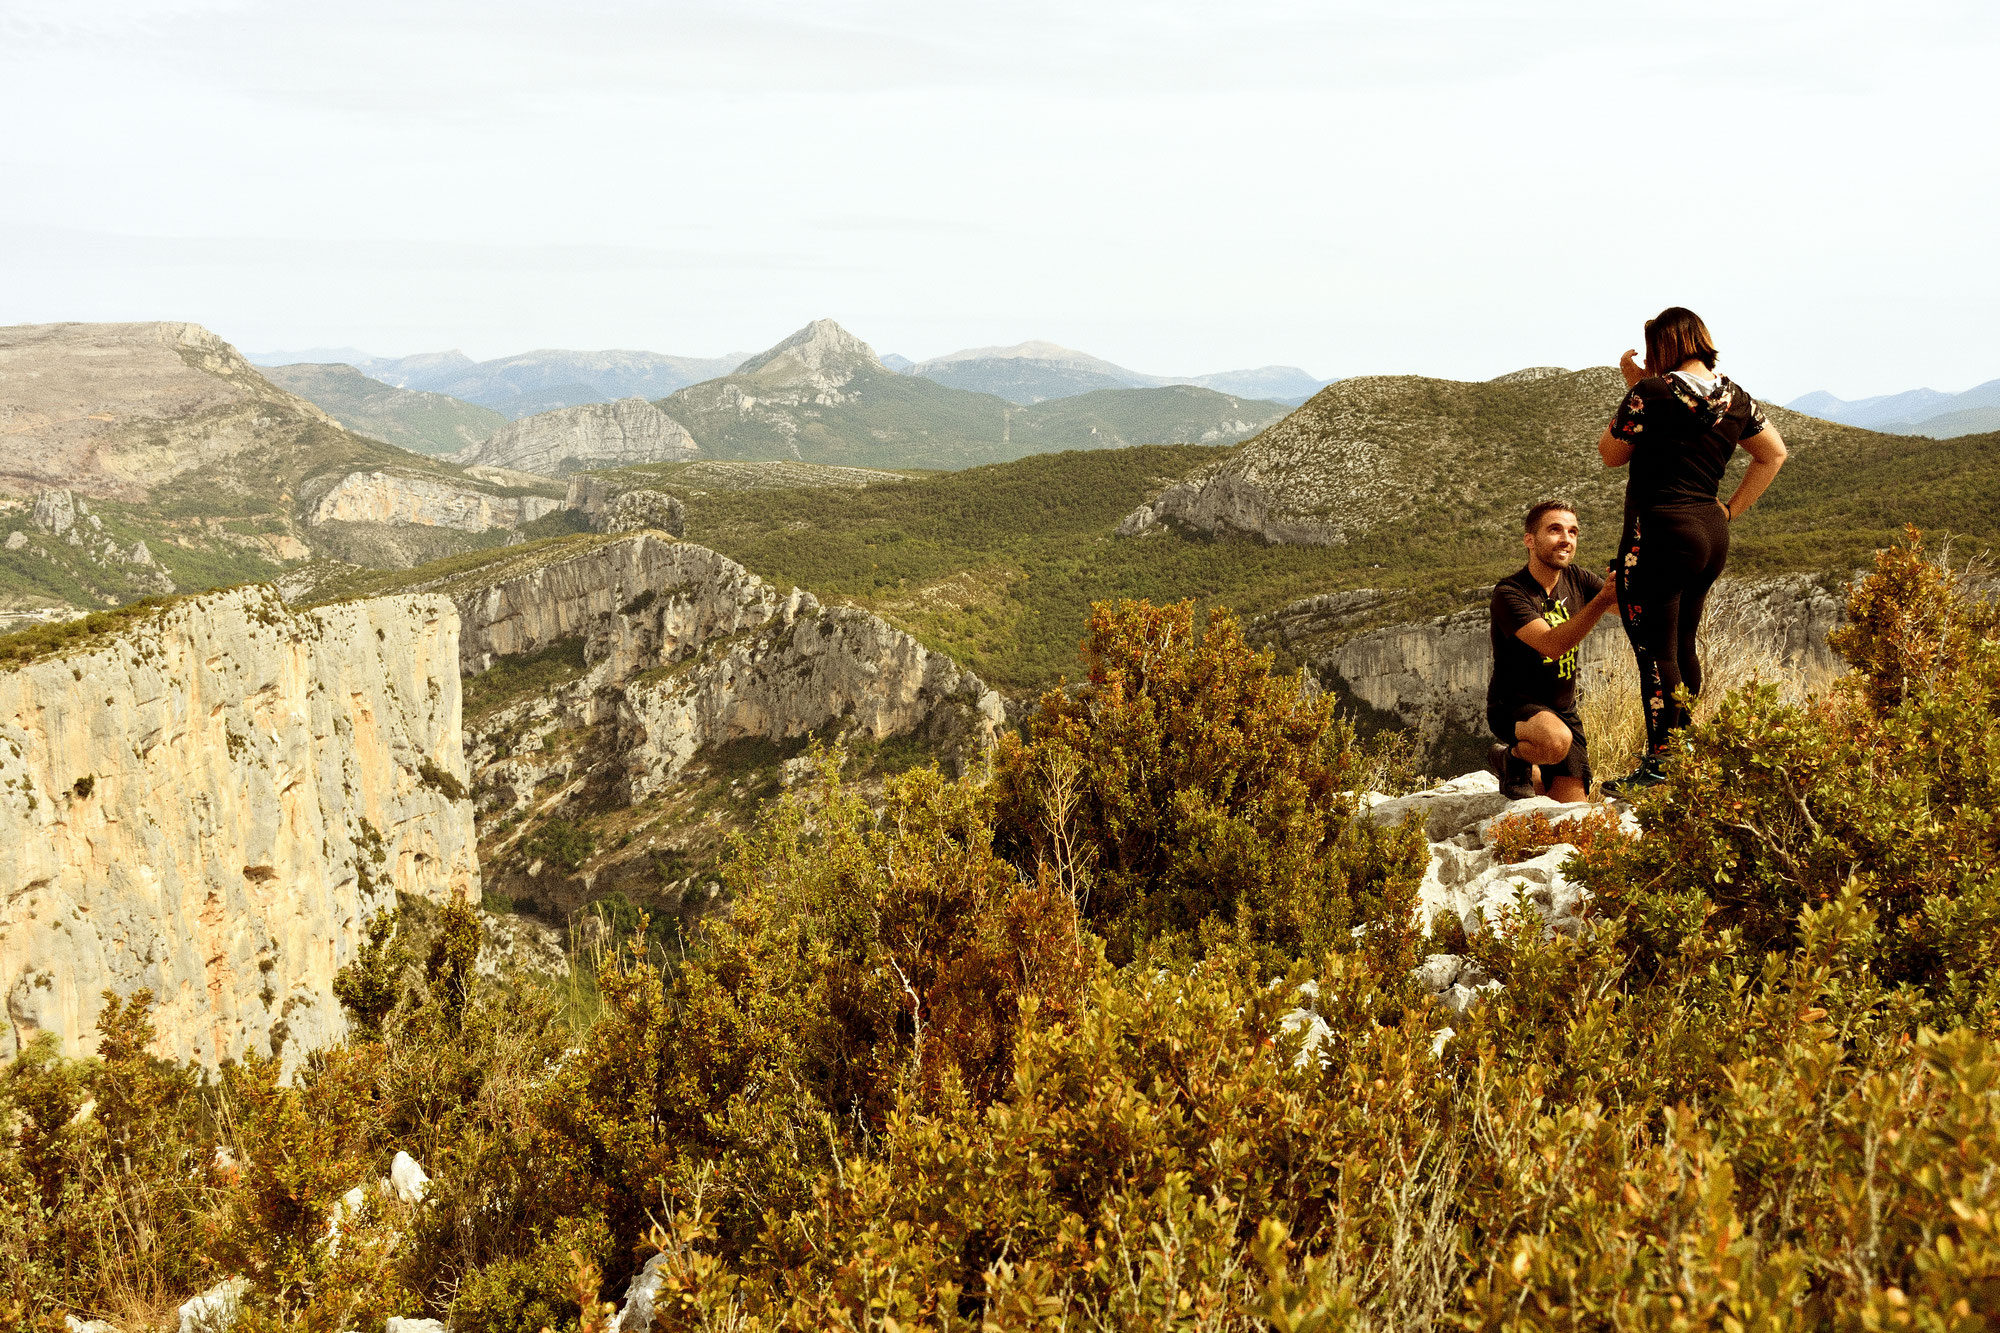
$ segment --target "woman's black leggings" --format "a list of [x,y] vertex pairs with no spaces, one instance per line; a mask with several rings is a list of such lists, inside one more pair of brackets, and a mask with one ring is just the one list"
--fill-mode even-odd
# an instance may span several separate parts
[[1718,503],[1644,510],[1629,518],[1621,539],[1617,577],[1620,608],[1626,630],[1636,656],[1650,755],[1665,753],[1669,734],[1690,720],[1674,696],[1677,687],[1685,683],[1691,695],[1700,693],[1702,678],[1696,651],[1696,638],[1707,595],[1724,567],[1729,545],[1729,521]]

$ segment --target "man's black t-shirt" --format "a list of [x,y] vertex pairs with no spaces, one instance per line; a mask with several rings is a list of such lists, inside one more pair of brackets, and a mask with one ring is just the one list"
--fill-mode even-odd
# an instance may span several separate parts
[[1678,372],[1644,379],[1629,389],[1610,426],[1612,435],[1632,446],[1626,501],[1626,518],[1648,509],[1714,505],[1726,465],[1740,441],[1760,433],[1769,422],[1751,396],[1724,376],[1705,382]]
[[1604,580],[1590,571],[1572,566],[1560,570],[1552,592],[1545,592],[1528,567],[1497,583],[1490,599],[1493,666],[1488,695],[1488,710],[1525,703],[1540,704],[1566,716],[1574,711],[1578,653],[1574,647],[1557,659],[1547,659],[1518,637],[1518,631],[1539,618],[1558,626],[1582,611],[1604,586]]

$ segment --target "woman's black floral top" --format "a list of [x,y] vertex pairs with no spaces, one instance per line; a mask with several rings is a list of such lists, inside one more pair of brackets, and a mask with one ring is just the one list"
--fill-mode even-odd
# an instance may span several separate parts
[[1722,375],[1708,385],[1679,372],[1646,378],[1630,388],[1610,425],[1612,435],[1633,447],[1627,490],[1627,512],[1715,504],[1724,470],[1738,443],[1766,429],[1769,420],[1748,393]]

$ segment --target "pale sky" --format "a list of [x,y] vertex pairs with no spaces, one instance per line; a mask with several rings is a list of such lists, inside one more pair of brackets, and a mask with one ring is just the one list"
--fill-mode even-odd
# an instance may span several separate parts
[[1610,363],[1661,305],[1687,303],[1708,318],[1731,374],[1767,399],[1826,387],[1846,398],[1926,386],[1954,392],[2000,375],[2000,4],[1827,0],[1643,6],[1596,3],[1082,3],[519,3],[0,0],[0,321],[195,319],[248,350],[352,345],[384,355],[458,347],[481,359],[536,347],[639,348],[691,356],[763,348],[815,317],[831,316],[883,351],[914,357],[1042,337],[1162,375],[1291,362],[1322,376],[1405,372],[1480,379],[1526,365]]

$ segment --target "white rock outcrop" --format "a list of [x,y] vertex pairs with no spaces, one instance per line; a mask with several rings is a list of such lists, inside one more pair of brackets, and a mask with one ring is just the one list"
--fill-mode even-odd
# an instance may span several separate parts
[[[1577,937],[1585,931],[1587,892],[1568,878],[1563,868],[1577,850],[1574,845],[1559,842],[1522,861],[1505,861],[1493,841],[1494,825],[1506,817],[1541,814],[1556,828],[1607,810],[1615,812],[1622,832],[1637,834],[1639,824],[1623,802],[1561,804],[1543,796],[1510,802],[1499,793],[1495,776],[1480,771],[1407,796],[1392,798],[1369,794],[1360,817],[1388,827],[1413,818],[1423,822],[1430,845],[1429,860],[1420,886],[1416,914],[1419,926],[1434,926],[1441,917],[1451,917],[1469,936],[1503,923]],[[1500,986],[1467,958],[1433,953],[1410,974],[1422,993],[1434,996],[1448,1011],[1459,1016]]]
[[57,1034],[70,1055],[90,1052],[102,993],[154,992],[161,1054],[213,1064],[252,1051],[290,1056],[337,1036],[345,1021],[329,990],[335,971],[354,957],[365,920],[404,892],[436,901],[480,893],[470,801],[464,798],[456,612],[446,598],[402,595],[292,613],[270,588],[252,587],[185,600],[49,659],[0,672],[0,935],[1,1059],[43,1031]]
[[551,497],[530,495],[502,496],[451,483],[445,479],[380,470],[350,472],[324,493],[308,511],[307,522],[314,527],[332,522],[415,525],[471,532],[516,528],[563,507],[562,502]]
[[690,461],[701,453],[695,439],[680,422],[645,399],[631,396],[611,403],[596,403],[535,414],[510,423],[479,443],[450,456],[458,463],[497,466],[554,477],[589,468]]
[[391,1190],[399,1201],[406,1203],[418,1203],[423,1201],[429,1189],[430,1178],[420,1165],[405,1151],[399,1149],[392,1162],[388,1181]]
[[190,1299],[178,1307],[178,1333],[225,1333],[236,1323],[241,1311],[242,1296],[249,1286],[245,1279],[239,1277],[229,1279]]

